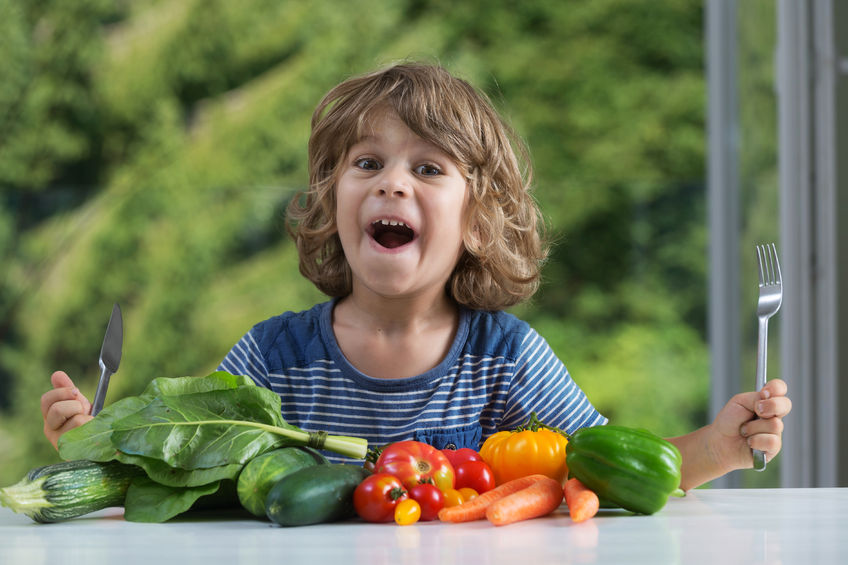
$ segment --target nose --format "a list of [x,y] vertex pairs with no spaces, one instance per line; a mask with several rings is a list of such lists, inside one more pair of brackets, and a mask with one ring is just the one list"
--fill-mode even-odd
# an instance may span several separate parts
[[376,191],[379,196],[388,196],[402,198],[407,196],[411,193],[412,187],[410,181],[410,174],[402,167],[398,166],[396,167],[386,167],[383,172],[379,181],[376,186]]

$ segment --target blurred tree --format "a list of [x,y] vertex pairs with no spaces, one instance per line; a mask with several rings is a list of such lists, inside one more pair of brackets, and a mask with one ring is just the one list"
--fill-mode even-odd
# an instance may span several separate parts
[[[79,199],[78,193],[92,193],[98,186],[102,115],[92,85],[92,73],[103,53],[102,37],[104,26],[120,16],[123,3],[109,0],[75,0],[71,2],[24,2],[13,0],[0,4],[0,19],[4,38],[0,50],[4,63],[0,84],[0,126],[5,134],[0,139],[0,182],[6,191],[17,190],[21,194],[17,209],[19,216],[34,221],[55,212],[69,199]],[[32,193],[43,191],[50,185],[52,198],[37,199]]]
[[122,303],[125,325],[124,357],[107,401],[138,392],[152,377],[208,373],[252,324],[282,311],[306,308],[323,297],[298,275],[295,251],[283,233],[281,214],[289,198],[306,184],[306,146],[312,109],[325,91],[345,77],[406,57],[438,62],[482,88],[530,144],[536,173],[537,197],[558,240],[538,296],[515,311],[540,330],[600,408],[621,423],[646,426],[664,434],[681,433],[704,421],[708,373],[704,325],[703,62],[700,1],[609,0],[448,2],[444,0],[324,1],[77,0],[70,2],[0,2],[0,53],[9,63],[0,72],[0,123],[9,134],[0,139],[0,255],[7,265],[0,280],[0,370],[9,400],[0,407],[0,483],[14,481],[27,469],[57,457],[42,435],[38,400],[53,369],[65,368],[90,395],[97,377],[96,358],[112,302]]

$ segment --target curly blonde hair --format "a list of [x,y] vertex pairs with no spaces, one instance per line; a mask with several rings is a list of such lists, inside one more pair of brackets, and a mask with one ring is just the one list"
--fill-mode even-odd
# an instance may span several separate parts
[[309,142],[309,189],[292,200],[288,208],[288,229],[298,248],[301,273],[330,297],[344,297],[352,291],[352,275],[337,234],[335,185],[347,152],[362,136],[371,113],[390,109],[417,135],[451,156],[466,177],[469,195],[464,223],[463,252],[447,284],[447,293],[458,303],[473,309],[496,310],[512,306],[532,296],[539,286],[541,267],[549,252],[543,233],[544,225],[540,211],[531,194],[532,171],[526,146],[493,108],[487,96],[439,66],[415,63],[404,63],[346,80],[328,92],[318,105],[312,116],[312,131]]

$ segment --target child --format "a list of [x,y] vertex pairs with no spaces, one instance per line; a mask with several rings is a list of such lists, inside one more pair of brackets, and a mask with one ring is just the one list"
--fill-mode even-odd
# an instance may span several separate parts
[[[479,447],[488,435],[524,423],[534,411],[542,421],[569,431],[605,423],[543,339],[524,322],[502,311],[534,294],[546,254],[539,211],[529,192],[529,166],[523,145],[498,116],[486,98],[468,84],[436,66],[403,64],[345,81],[326,94],[313,115],[309,152],[310,189],[289,207],[290,230],[300,253],[300,271],[332,299],[301,313],[288,312],[257,324],[234,346],[219,369],[246,375],[280,395],[284,419],[305,429],[366,438],[373,446],[412,438],[440,448]],[[764,450],[771,459],[781,447],[782,418],[791,407],[783,381],[771,380],[762,392],[737,394],[710,425],[673,440],[684,456],[682,488],[689,489],[734,469],[752,466],[751,447]],[[88,420],[89,403],[62,371],[51,376],[54,388],[42,397],[45,435],[55,444],[61,433]]]

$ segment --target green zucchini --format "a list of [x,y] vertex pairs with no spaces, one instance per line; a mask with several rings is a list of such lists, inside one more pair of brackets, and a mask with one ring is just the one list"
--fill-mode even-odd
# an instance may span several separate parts
[[48,465],[33,469],[16,484],[0,489],[0,503],[17,513],[24,514],[40,524],[62,521],[113,506],[123,506],[126,491],[132,479],[144,473],[140,468],[115,461],[103,463],[84,460],[74,460]]
[[353,504],[353,493],[360,482],[371,474],[361,466],[350,464],[327,464],[301,469],[286,476],[273,485],[266,500],[266,514],[271,521],[282,526],[299,526],[343,520],[355,516],[355,510]]
[[653,514],[663,507],[669,498],[680,486],[682,457],[677,448],[671,443],[648,431],[620,426],[609,425],[583,428],[570,435],[566,450],[566,461],[570,476],[576,477],[603,500],[631,511],[643,514]]
[[282,447],[263,454],[249,461],[244,467],[238,476],[237,487],[238,498],[244,508],[256,516],[262,518],[266,517],[265,504],[269,491],[274,484],[287,475],[302,468],[310,467],[320,464],[328,464],[328,460],[316,450],[306,447]]

